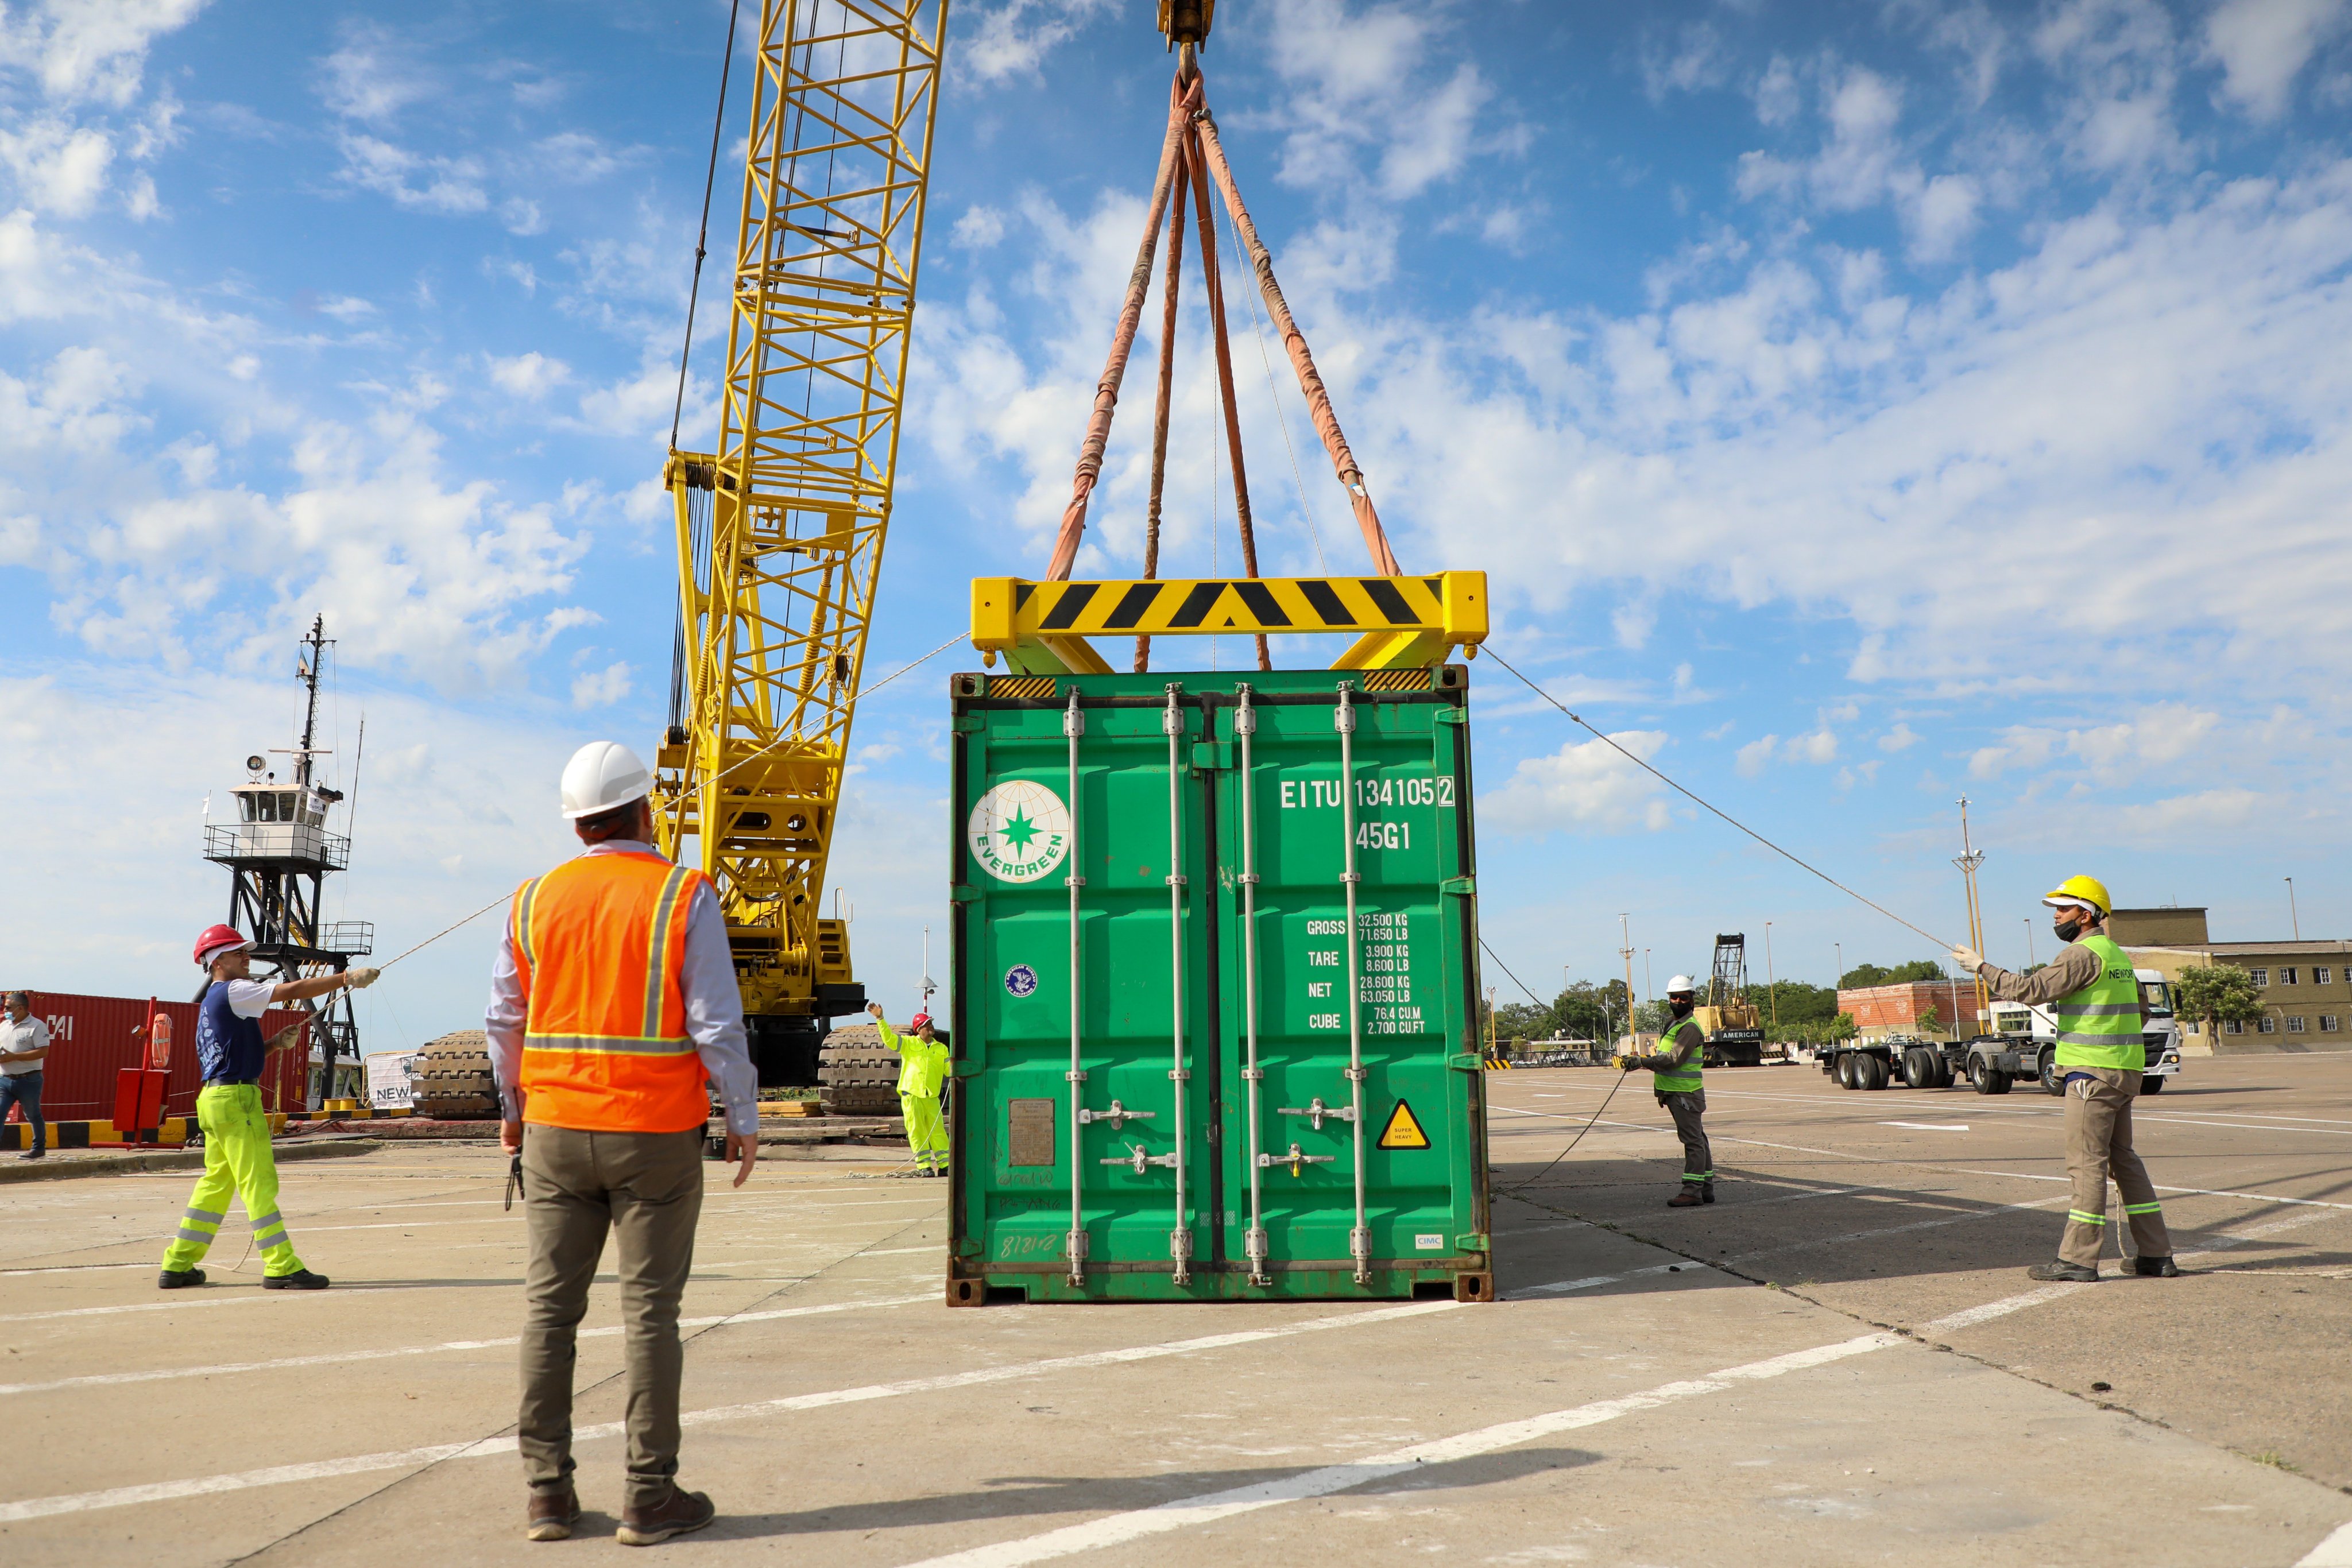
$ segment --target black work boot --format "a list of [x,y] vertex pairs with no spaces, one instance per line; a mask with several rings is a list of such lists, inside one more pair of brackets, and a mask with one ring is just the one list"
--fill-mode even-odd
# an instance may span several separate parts
[[2028,1270],[2029,1278],[2036,1281],[2049,1281],[2092,1282],[2100,1278],[2095,1268],[2077,1265],[2060,1260],[2047,1263],[2035,1265]]
[[311,1291],[327,1289],[331,1283],[329,1279],[306,1268],[287,1275],[265,1277],[261,1284],[265,1290],[296,1290]]
[[201,1269],[192,1268],[184,1270],[162,1270],[159,1275],[159,1288],[164,1290],[184,1289],[204,1285],[206,1277]]
[[1710,1180],[1701,1185],[1701,1199],[1704,1204],[1712,1204],[1717,1201],[1714,1181]]
[[2132,1271],[2137,1277],[2172,1278],[2179,1277],[2179,1271],[2171,1255],[2158,1256],[2140,1255],[2132,1260]]

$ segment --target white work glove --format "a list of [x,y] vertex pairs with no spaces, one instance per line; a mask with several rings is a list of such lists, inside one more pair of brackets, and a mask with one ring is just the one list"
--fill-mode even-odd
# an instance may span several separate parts
[[380,977],[381,970],[375,967],[361,967],[348,971],[345,977],[347,986],[352,989],[364,988],[373,984]]
[[1965,945],[1959,945],[1950,948],[1950,956],[1954,962],[1970,976],[1975,975],[1983,959],[1976,950]]

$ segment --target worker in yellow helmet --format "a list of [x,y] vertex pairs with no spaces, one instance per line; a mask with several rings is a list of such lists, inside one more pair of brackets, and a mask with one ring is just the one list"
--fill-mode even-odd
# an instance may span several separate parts
[[1615,1063],[1622,1071],[1651,1070],[1659,1104],[1668,1112],[1685,1152],[1685,1168],[1677,1194],[1666,1203],[1668,1207],[1687,1207],[1716,1201],[1710,1144],[1703,1126],[1705,1102],[1702,1076],[1704,1034],[1694,1017],[1696,987],[1688,976],[1675,975],[1665,988],[1671,1017],[1661,1035],[1658,1051],[1647,1056],[1620,1055]]
[[2054,910],[2054,932],[2066,946],[2056,961],[2027,977],[2006,972],[1965,946],[1953,948],[1952,957],[1985,982],[1994,998],[2050,1005],[2056,1030],[2055,1066],[2064,1082],[2067,1165],[2073,1182],[2072,1204],[2056,1261],[2032,1267],[2029,1277],[2043,1281],[2095,1281],[2107,1220],[2107,1185],[2113,1176],[2134,1240],[2133,1273],[2148,1278],[2179,1275],[2156,1192],[2133,1144],[2131,1112],[2145,1065],[2141,998],[2131,959],[2105,932],[2113,902],[2104,883],[2079,874],[2068,879],[2042,900]]

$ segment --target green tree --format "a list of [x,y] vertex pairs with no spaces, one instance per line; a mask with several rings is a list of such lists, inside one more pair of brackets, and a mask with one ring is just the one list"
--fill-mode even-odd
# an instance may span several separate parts
[[2248,971],[2231,964],[2193,966],[2184,969],[2173,986],[2176,1012],[2203,1021],[2208,1042],[2212,1042],[2221,1023],[2246,1023],[2259,1019],[2263,1011],[2260,995]]
[[1944,968],[1940,960],[1921,959],[1890,968],[1868,963],[1860,964],[1848,970],[1840,979],[1840,988],[1856,988],[1944,978]]
[[1777,1040],[1812,1040],[1819,1027],[1827,1023],[1838,1014],[1836,990],[1799,981],[1780,981],[1750,993],[1769,1038]]
[[1917,1013],[1915,1020],[1917,1028],[1924,1034],[1937,1034],[1944,1031],[1944,1026],[1937,1009],[1931,1005]]

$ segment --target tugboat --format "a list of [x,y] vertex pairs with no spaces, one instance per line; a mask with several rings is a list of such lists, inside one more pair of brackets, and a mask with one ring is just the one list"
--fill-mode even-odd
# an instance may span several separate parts
[[[322,922],[324,878],[348,867],[350,839],[329,831],[328,815],[345,797],[315,778],[314,760],[332,753],[315,746],[321,661],[333,641],[324,638],[321,614],[301,643],[297,674],[306,690],[305,713],[298,746],[270,751],[289,758],[290,780],[281,781],[263,753],[247,757],[247,780],[230,789],[236,820],[205,826],[204,857],[230,870],[232,880],[228,924],[253,939],[253,977],[287,980],[347,969],[353,959],[373,952],[373,925],[363,921]],[[346,1059],[356,1071],[362,1061],[351,991],[341,990],[313,1006],[310,1082],[306,1105],[284,1110],[318,1109],[335,1094],[336,1063]]]

